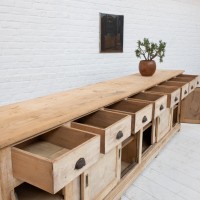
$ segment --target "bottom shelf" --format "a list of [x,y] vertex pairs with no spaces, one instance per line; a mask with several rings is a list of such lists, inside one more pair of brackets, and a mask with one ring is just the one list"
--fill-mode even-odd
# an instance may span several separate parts
[[137,163],[136,162],[130,163],[123,161],[122,160],[121,167],[121,177],[125,176],[134,166],[136,166]]
[[24,183],[16,188],[15,189],[16,199],[19,200],[64,200],[64,198],[62,194],[57,194],[53,195],[44,191],[33,186],[26,183]]

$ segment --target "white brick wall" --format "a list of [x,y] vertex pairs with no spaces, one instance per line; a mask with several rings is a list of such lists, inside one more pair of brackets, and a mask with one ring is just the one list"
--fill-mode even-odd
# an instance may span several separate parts
[[[161,39],[167,42],[166,56],[163,64],[157,64],[158,68],[179,69],[184,69],[188,72],[193,73],[200,73],[200,0],[153,0],[155,1],[143,0],[139,1],[133,0],[39,0],[0,0],[0,105],[11,103],[77,87],[125,75],[132,73],[137,70],[139,60],[135,56],[134,51],[137,40],[147,37],[155,41]],[[99,54],[99,12],[124,15],[125,19],[124,34],[124,53],[108,54]]]

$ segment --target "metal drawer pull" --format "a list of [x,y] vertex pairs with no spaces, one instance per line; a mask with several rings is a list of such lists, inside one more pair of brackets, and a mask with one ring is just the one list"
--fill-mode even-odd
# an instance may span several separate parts
[[117,138],[118,140],[122,138],[123,136],[123,132],[121,131],[119,131],[116,136],[116,140]]
[[199,81],[197,81],[197,85],[199,85]]
[[176,101],[174,102],[178,101],[178,97],[175,97],[174,101]]
[[162,104],[160,107],[160,111],[164,109],[164,106]]
[[195,87],[191,86],[191,90],[192,89]]
[[86,162],[84,158],[81,158],[76,162],[75,169],[78,170],[82,168],[86,165]]
[[187,93],[186,89],[184,92],[185,96]]
[[147,122],[147,117],[145,115],[142,120],[142,124],[143,123]]

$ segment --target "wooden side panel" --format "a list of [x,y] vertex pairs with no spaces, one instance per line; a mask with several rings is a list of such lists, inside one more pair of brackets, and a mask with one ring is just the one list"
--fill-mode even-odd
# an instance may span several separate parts
[[53,181],[52,177],[53,171],[52,164],[48,161],[44,159],[39,158],[21,150],[14,148],[13,147],[12,151],[13,175],[17,178],[40,188],[48,192],[52,193],[53,189]]
[[92,133],[94,133],[100,135],[100,151],[101,153],[105,153],[105,131],[106,130],[95,127],[83,124],[82,124],[75,122],[71,122],[71,127],[85,131]]
[[181,103],[181,109],[180,118],[180,122],[189,123],[200,124],[200,88],[196,88],[193,92],[188,95]]
[[14,187],[17,182],[17,180],[13,177],[12,168],[11,153],[11,149],[12,148],[8,147],[3,149],[0,151],[0,200],[10,200],[12,197],[11,192],[12,191]]

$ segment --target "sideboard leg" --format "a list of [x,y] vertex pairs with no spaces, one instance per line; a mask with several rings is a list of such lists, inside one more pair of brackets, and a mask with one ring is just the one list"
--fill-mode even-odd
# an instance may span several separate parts
[[151,141],[152,146],[156,141],[156,119],[153,119],[152,122],[152,128]]
[[63,191],[64,195],[64,200],[73,200],[73,182],[71,182],[65,187],[64,187]]
[[138,151],[137,156],[138,163],[141,163],[142,157],[142,150],[143,136],[143,128],[136,134],[138,134],[137,138],[138,136],[137,143],[138,143],[137,146],[137,153]]
[[16,199],[14,193],[14,179],[12,173],[11,153],[11,148],[9,147],[5,148],[0,150],[0,186],[0,200],[14,200]]

